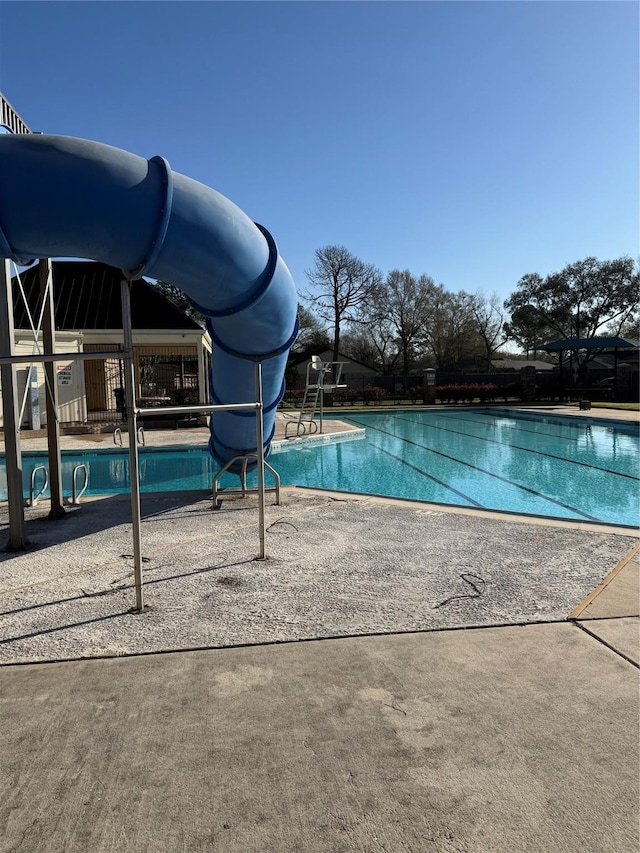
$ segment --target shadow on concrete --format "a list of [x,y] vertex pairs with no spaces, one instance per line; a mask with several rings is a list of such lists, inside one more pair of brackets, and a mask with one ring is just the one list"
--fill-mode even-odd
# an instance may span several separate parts
[[[9,530],[8,504],[3,503],[0,507],[0,564],[4,563],[31,551],[47,548],[96,534],[117,526],[132,523],[131,502],[129,493],[102,497],[91,497],[77,506],[65,506],[66,515],[61,518],[49,518],[48,500],[33,507],[25,507],[25,520],[26,534],[30,544],[24,551],[9,550],[5,547]],[[211,503],[207,493],[190,491],[170,493],[146,493],[141,496],[141,517],[143,521],[162,517],[167,513],[181,507],[187,507],[188,516],[211,513]],[[253,508],[249,504],[246,509]]]

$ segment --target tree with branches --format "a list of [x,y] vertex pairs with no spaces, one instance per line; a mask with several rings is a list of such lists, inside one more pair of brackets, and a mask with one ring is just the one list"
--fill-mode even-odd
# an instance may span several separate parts
[[372,299],[381,284],[382,276],[379,270],[372,264],[365,263],[342,246],[334,245],[315,250],[315,266],[306,272],[309,282],[315,289],[306,293],[304,297],[315,309],[319,317],[330,325],[333,331],[333,361],[339,361],[341,330],[346,323],[357,323],[359,319],[359,310],[367,301]]
[[[568,265],[560,272],[543,277],[536,273],[527,274],[520,279],[516,290],[504,305],[518,321],[518,333],[522,340],[533,339],[540,329],[546,329],[561,339],[585,339],[597,337],[605,332],[616,337],[638,310],[640,303],[638,286],[640,278],[634,262],[629,256],[607,261],[600,261],[593,256]],[[585,362],[594,356],[595,350],[583,351],[580,359]]]
[[379,371],[384,375],[390,375],[397,371],[397,366],[400,355],[393,333],[389,325],[383,318],[377,316],[355,327],[353,327],[343,335],[342,352],[350,358]]
[[552,340],[557,333],[546,318],[533,306],[526,303],[512,312],[510,320],[504,323],[504,333],[506,341],[513,341],[528,354],[531,351],[535,351],[536,347]]
[[415,276],[408,270],[401,271],[396,269],[389,272],[383,285],[375,292],[369,312],[374,314],[376,324],[387,332],[386,337],[392,338],[396,345],[398,356],[397,361],[403,374],[408,374],[416,364],[420,354],[421,342],[431,314],[436,287],[432,279],[427,275]]
[[425,344],[432,356],[435,365],[439,368],[451,368],[482,352],[482,342],[477,330],[475,320],[471,312],[464,292],[454,293],[446,290],[443,285],[437,285],[431,296],[432,303],[429,322],[424,331]]
[[171,302],[204,329],[205,326],[205,318],[193,305],[185,293],[180,288],[159,279],[153,286]]
[[461,293],[462,298],[466,305],[475,323],[475,329],[483,345],[487,371],[491,371],[492,361],[505,341],[504,328],[505,316],[497,294],[493,294],[489,297],[480,292],[473,295]]

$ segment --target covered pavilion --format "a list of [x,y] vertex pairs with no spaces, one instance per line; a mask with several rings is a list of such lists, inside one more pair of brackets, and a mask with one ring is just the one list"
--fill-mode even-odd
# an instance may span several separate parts
[[[603,352],[614,352],[614,365],[613,398],[616,399],[619,385],[618,372],[619,350],[624,349],[638,349],[640,345],[638,341],[620,337],[596,336],[598,337],[564,339],[551,342],[535,347],[535,349],[550,352],[558,352],[559,356],[558,363],[561,383],[563,379],[563,357],[565,352],[572,352],[580,350],[599,350]],[[575,388],[586,394],[596,389],[585,387],[586,388]]]

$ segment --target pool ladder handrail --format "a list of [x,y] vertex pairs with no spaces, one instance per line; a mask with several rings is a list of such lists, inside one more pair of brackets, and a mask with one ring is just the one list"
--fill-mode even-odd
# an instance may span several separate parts
[[[122,435],[122,431],[120,427],[116,427],[113,433],[113,441],[115,445],[123,446]],[[145,435],[143,426],[139,426],[137,430],[137,436],[138,444],[142,446],[146,445]]]
[[[38,501],[48,486],[48,471],[46,465],[38,465],[33,468],[30,475],[30,482],[29,497],[25,502],[26,506],[32,507],[36,505]],[[39,491],[34,495],[36,475],[38,471],[43,471],[43,482]]]
[[[88,487],[88,478],[89,480],[88,470],[86,464],[81,463],[73,467],[72,476],[72,491],[70,503],[72,505],[80,505],[80,499]],[[82,487],[78,493],[77,487],[77,475],[81,470],[84,474],[84,482]]]
[[[221,509],[221,497],[235,496],[239,495],[244,499],[249,492],[258,491],[253,488],[247,487],[246,481],[248,462],[252,459],[258,459],[258,455],[254,453],[232,457],[214,476],[212,482],[212,509]],[[233,472],[239,476],[241,484],[241,489],[219,489],[218,482],[223,474],[232,467],[236,463],[241,463],[240,471]],[[270,472],[274,480],[274,487],[264,487],[265,492],[275,492],[275,504],[280,506],[280,475],[264,459],[264,468]]]

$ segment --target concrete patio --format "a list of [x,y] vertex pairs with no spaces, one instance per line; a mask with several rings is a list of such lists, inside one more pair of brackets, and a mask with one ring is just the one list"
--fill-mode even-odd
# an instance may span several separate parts
[[[143,495],[143,542],[146,613],[134,614],[129,506],[126,495],[88,500],[59,523],[46,519],[46,503],[26,511],[31,551],[0,556],[0,851],[228,851],[234,853],[453,851],[637,851],[639,844],[639,564],[637,535],[627,528],[560,522],[308,490],[285,489],[281,506],[267,505],[267,560],[258,561],[255,499],[226,499],[217,513],[203,494]],[[5,504],[0,509],[0,536],[8,523]]]

